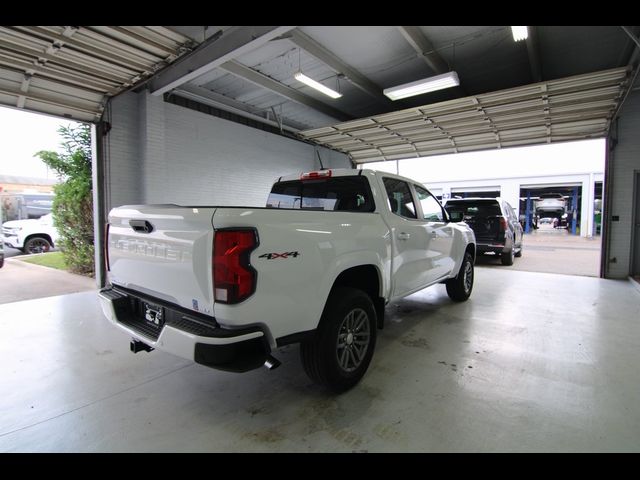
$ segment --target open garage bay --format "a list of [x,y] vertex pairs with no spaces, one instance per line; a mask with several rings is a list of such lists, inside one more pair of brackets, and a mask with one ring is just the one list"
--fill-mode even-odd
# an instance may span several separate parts
[[523,256],[514,259],[514,264],[510,266],[501,265],[500,257],[490,255],[478,256],[476,266],[535,272],[543,272],[598,277],[600,269],[601,241],[600,236],[587,238],[568,234],[565,229],[556,229],[543,225],[537,230],[524,236]]

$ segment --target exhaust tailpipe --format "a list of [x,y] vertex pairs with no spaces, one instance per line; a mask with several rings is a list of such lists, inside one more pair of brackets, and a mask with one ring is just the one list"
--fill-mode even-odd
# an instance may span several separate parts
[[281,365],[281,362],[272,356],[270,354],[266,359],[264,365],[267,369],[271,370],[275,369]]

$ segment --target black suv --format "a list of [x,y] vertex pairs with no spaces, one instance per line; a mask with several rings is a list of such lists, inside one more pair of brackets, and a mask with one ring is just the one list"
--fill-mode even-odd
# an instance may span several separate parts
[[486,253],[490,252],[501,255],[502,265],[512,265],[515,257],[521,257],[523,245],[523,229],[510,204],[501,198],[465,198],[463,199],[451,199],[446,202],[445,207],[452,221],[464,221],[472,228],[475,234],[477,245],[476,249],[477,253]]

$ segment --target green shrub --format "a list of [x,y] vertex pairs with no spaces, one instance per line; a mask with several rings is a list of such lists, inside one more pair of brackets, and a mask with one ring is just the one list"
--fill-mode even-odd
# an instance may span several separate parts
[[64,181],[54,187],[55,194],[52,210],[54,224],[60,234],[60,238],[57,243],[61,250],[67,265],[72,272],[90,276],[94,275],[94,244],[92,190],[90,125],[82,124],[76,127],[60,127],[58,131],[64,139],[62,143],[64,153],[41,151],[36,154],[48,166],[57,172]]

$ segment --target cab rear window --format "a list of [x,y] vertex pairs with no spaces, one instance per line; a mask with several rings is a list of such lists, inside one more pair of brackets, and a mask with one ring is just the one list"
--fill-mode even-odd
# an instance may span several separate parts
[[500,207],[496,201],[460,201],[448,202],[445,204],[445,208],[449,213],[456,212],[462,213],[465,219],[476,218],[485,218],[493,216],[498,216],[502,215]]
[[311,210],[369,212],[374,211],[375,206],[368,181],[364,176],[349,176],[347,177],[334,177],[319,179],[286,181],[275,183],[267,201],[267,208],[296,209]]

